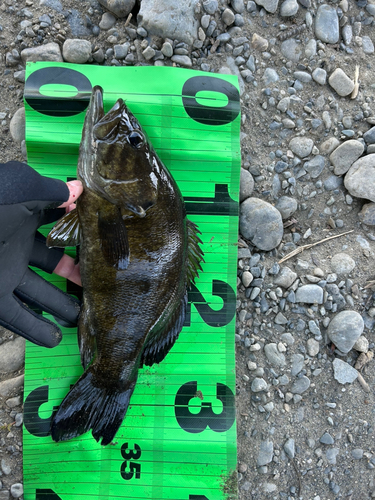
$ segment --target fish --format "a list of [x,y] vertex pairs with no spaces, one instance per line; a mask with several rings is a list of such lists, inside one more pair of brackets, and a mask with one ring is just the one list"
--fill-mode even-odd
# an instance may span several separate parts
[[103,104],[103,88],[94,86],[84,122],[79,150],[77,175],[83,184],[83,194],[77,199],[76,208],[57,222],[47,237],[47,246],[52,247],[78,246],[83,292],[82,304],[78,322],[78,344],[84,372],[62,401],[51,422],[51,438],[57,442],[72,439],[91,430],[95,440],[104,446],[112,442],[125,417],[141,368],[162,362],[174,344],[184,324],[188,300],[188,290],[201,270],[204,258],[198,226],[187,218],[183,197],[175,180],[159,158],[141,125],[122,99],[118,99],[112,108],[105,114]]

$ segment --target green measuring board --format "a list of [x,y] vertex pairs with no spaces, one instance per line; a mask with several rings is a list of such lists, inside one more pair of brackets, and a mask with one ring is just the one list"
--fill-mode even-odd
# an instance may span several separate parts
[[[235,327],[237,264],[238,200],[240,169],[240,101],[237,77],[168,67],[105,67],[56,63],[34,63],[27,66],[25,96],[28,163],[42,174],[64,180],[75,178],[78,152],[84,118],[93,85],[102,85],[106,112],[121,97],[140,121],[160,157],[177,181],[185,200],[188,217],[201,229],[205,261],[202,272],[190,290],[186,320],[179,338],[164,361],[149,368],[141,369],[128,412],[113,442],[104,448],[96,442],[90,432],[71,441],[56,443],[48,436],[52,414],[82,372],[75,329],[62,328],[63,340],[59,346],[51,350],[27,343],[26,356],[24,418],[24,500],[130,499],[135,500],[217,500],[237,498],[236,471],[235,374],[234,337]],[[78,290],[63,278],[41,274],[65,291],[75,294]]]

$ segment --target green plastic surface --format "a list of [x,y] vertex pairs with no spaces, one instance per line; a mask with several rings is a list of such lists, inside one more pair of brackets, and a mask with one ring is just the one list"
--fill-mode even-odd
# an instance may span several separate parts
[[[57,63],[34,63],[27,66],[25,94],[28,163],[42,174],[65,180],[76,177],[77,155],[85,113],[92,85],[101,85],[104,90],[105,110],[109,109],[121,96],[145,129],[157,152],[178,183],[186,202],[188,216],[201,229],[205,260],[203,271],[190,291],[187,319],[178,340],[162,363],[141,370],[128,412],[114,442],[105,447],[100,446],[89,433],[67,442],[54,443],[48,434],[52,413],[82,372],[75,329],[63,329],[63,342],[51,351],[27,342],[25,375],[24,486],[26,500],[127,499],[219,500],[237,498],[236,471],[235,375],[234,336],[235,326],[239,179],[240,175],[240,123],[238,83],[236,77],[167,67],[113,67],[85,66]],[[73,293],[76,289],[58,277],[40,273],[58,287]]]

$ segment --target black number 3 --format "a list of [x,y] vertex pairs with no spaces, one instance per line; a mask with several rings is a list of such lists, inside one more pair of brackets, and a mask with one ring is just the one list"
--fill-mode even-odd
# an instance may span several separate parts
[[175,402],[175,413],[176,419],[181,428],[187,432],[192,433],[199,433],[203,431],[208,427],[215,432],[225,432],[231,427],[235,419],[235,402],[233,393],[229,387],[220,383],[216,383],[216,398],[220,400],[223,405],[223,411],[219,414],[215,414],[212,410],[212,405],[208,402],[202,402],[200,412],[197,414],[190,413],[188,405],[190,400],[197,396],[197,381],[191,381],[181,386],[176,395]]

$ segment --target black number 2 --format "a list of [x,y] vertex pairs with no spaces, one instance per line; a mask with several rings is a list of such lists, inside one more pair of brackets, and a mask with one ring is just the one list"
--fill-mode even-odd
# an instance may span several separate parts
[[141,456],[141,449],[139,445],[135,444],[133,450],[130,449],[128,443],[124,443],[121,447],[121,455],[126,460],[122,463],[120,471],[122,478],[126,480],[129,480],[133,478],[135,473],[135,478],[139,480],[141,473],[141,464],[134,462],[129,462],[129,470],[127,471],[128,464],[128,460],[132,459],[137,461]]

